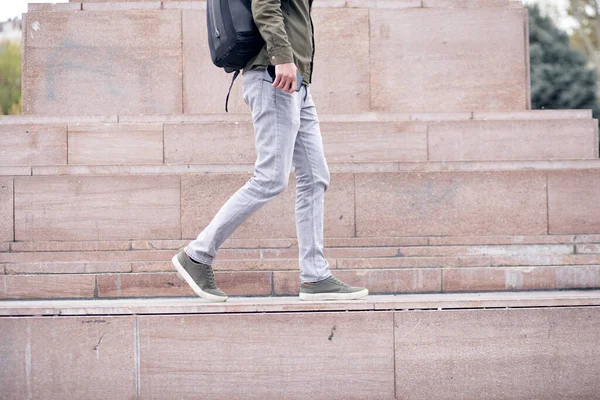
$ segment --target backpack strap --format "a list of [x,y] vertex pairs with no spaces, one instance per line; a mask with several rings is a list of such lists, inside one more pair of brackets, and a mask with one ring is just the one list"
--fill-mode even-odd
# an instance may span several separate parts
[[281,0],[281,9],[287,13],[289,16],[291,13],[291,8],[290,1],[292,0]]
[[240,0],[240,1],[248,10],[249,11],[251,12],[251,1],[253,0]]
[[231,90],[234,83],[234,82],[240,73],[240,72],[239,68],[238,70],[235,70],[229,90],[227,95],[226,100],[225,109],[227,113],[228,111],[228,102],[230,95]]

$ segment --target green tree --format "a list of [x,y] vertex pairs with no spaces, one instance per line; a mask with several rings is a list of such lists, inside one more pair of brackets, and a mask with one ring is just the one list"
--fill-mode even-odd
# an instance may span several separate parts
[[596,100],[596,70],[586,67],[587,63],[586,56],[578,50],[571,48],[568,35],[557,27],[549,17],[542,15],[538,6],[534,5],[529,7],[529,18],[532,108],[537,109],[592,109],[596,119],[600,114],[598,104]]
[[9,114],[21,114],[21,45],[6,41],[0,43],[0,114],[4,115]]
[[600,77],[600,19],[599,15],[600,11],[599,4],[596,0],[570,0],[567,12],[577,23],[570,38],[573,46],[583,52],[587,57],[590,63],[596,70]]

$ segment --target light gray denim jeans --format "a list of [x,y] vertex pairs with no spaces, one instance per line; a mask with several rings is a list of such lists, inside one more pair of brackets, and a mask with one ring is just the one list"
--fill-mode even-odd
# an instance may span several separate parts
[[214,217],[208,226],[184,248],[189,257],[211,266],[220,246],[245,220],[266,203],[276,197],[287,188],[290,172],[293,165],[296,179],[296,195],[295,210],[299,255],[300,278],[302,282],[314,282],[331,276],[328,261],[324,258],[323,247],[324,195],[330,183],[330,174],[324,154],[318,117],[309,86],[303,85],[300,91],[290,94],[272,86],[271,78],[264,69],[247,70],[242,76],[242,98],[250,107],[254,126],[257,157],[253,175],[244,186],[231,196]]

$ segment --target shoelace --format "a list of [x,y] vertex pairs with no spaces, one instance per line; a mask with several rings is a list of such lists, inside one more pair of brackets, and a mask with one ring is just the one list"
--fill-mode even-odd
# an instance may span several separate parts
[[205,269],[209,287],[213,289],[216,288],[216,283],[215,279],[214,272],[211,266],[206,266],[206,268]]
[[335,283],[345,287],[349,287],[350,285],[340,280],[334,276],[332,275],[329,279]]

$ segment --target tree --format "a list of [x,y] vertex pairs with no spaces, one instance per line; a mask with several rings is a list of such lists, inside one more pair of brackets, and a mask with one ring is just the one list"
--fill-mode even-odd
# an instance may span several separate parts
[[8,41],[0,42],[0,115],[11,114],[21,114],[21,46]]
[[577,25],[571,37],[571,42],[574,47],[582,51],[587,57],[590,63],[596,70],[599,77],[600,75],[600,32],[599,3],[595,0],[571,0],[567,9],[568,15],[575,19]]
[[600,114],[596,98],[596,70],[586,67],[587,61],[586,56],[581,52],[570,47],[568,35],[557,27],[549,17],[542,15],[538,5],[528,6],[529,12],[531,83],[532,109],[592,109],[596,115]]

